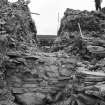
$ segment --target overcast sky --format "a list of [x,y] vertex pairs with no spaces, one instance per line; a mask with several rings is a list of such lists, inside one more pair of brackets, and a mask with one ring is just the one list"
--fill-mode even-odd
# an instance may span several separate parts
[[[68,8],[74,9],[87,10],[95,10],[94,1],[95,0],[31,0],[31,3],[29,5],[31,12],[39,13],[41,15],[32,15],[33,20],[35,21],[38,33],[38,34],[45,35],[55,35],[57,34],[58,22],[58,12],[59,14],[60,19],[62,18],[63,14],[67,7]],[[103,0],[102,7],[104,7],[105,5],[105,0]],[[9,0],[12,1],[17,1],[15,0]]]

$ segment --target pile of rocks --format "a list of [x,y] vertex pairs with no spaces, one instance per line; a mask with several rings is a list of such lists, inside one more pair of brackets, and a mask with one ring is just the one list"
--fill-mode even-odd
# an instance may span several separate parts
[[[35,46],[37,45],[31,43],[35,42],[36,38],[36,28],[34,23],[31,17],[30,11],[28,7],[28,1],[20,0],[16,1],[18,2],[11,3],[7,1],[9,0],[0,0],[0,85],[0,105],[4,104],[9,105],[15,105],[13,102],[14,98],[10,91],[8,91],[12,89],[9,89],[11,85],[8,85],[8,82],[6,82],[7,78],[9,81],[11,78],[13,79],[17,81],[19,81],[19,79],[14,78],[16,77],[12,78],[12,77],[12,75],[10,79],[7,77],[10,77],[12,71],[14,67],[19,66],[17,65],[22,63],[18,63],[23,61],[14,61],[10,58],[8,57],[10,56],[14,58],[15,58],[19,57],[20,59],[19,55],[21,55],[21,52],[25,54],[30,47],[30,52],[33,45],[33,49],[36,53],[37,48]],[[15,53],[8,54],[6,54],[10,52],[14,52]],[[10,70],[10,74],[8,74],[8,71],[9,70]],[[15,70],[14,72],[16,73]],[[21,68],[23,67],[19,67]],[[15,83],[14,85],[16,85]],[[8,70],[7,69],[8,67]]]
[[85,10],[86,11],[74,10],[67,8],[68,9],[64,12],[64,16],[61,21],[61,25],[59,30],[58,33],[58,37],[63,31],[66,32],[64,31],[71,32],[78,31],[79,33],[79,29],[78,24],[79,23],[83,32],[84,32],[84,31],[88,33],[88,32],[92,32],[95,31],[95,33],[99,32],[98,34],[100,33],[101,35],[103,31],[104,33],[105,29],[104,31],[105,27],[104,21],[105,19],[105,14],[102,12],[94,12],[96,11],[89,12]]
[[[72,73],[72,79],[70,79],[67,87],[65,88],[67,89],[65,93],[66,93],[67,99],[66,99],[63,101],[58,101],[57,104],[60,105],[85,105],[102,104],[104,105],[105,103],[105,96],[104,92],[105,92],[104,88],[105,84],[105,72],[104,68],[105,54],[105,29],[105,25],[104,20],[105,22],[105,18],[104,7],[101,12],[92,11],[92,12],[76,10],[68,9],[65,11],[64,16],[61,21],[61,24],[58,32],[58,36],[53,47],[52,48],[53,50],[51,51],[62,51],[66,52],[69,56],[75,56],[77,60],[76,66],[74,70],[74,76]],[[68,90],[67,88],[68,86]]]
[[8,0],[1,0],[0,3],[1,4],[2,4],[4,5],[1,5],[0,10],[0,34],[1,32],[0,36],[1,35],[5,36],[3,35],[7,34],[5,35],[9,34],[8,35],[12,40],[12,38],[17,41],[19,42],[22,41],[27,42],[32,40],[33,37],[33,40],[36,40],[36,35],[37,31],[34,23],[31,17],[31,14],[29,9],[28,6],[27,2],[26,2],[23,0],[18,1],[14,3],[9,3]]
[[[70,54],[71,53],[75,54],[73,55],[79,54],[79,55],[84,57],[84,58],[89,59],[95,57],[97,57],[99,59],[103,57],[104,59],[105,51],[105,42],[104,44],[105,36],[105,20],[105,16],[104,12],[100,12],[93,11],[89,12],[87,11],[83,11],[77,10],[67,9],[64,14],[64,16],[61,20],[61,24],[58,32],[58,36],[53,47],[53,51],[56,51],[64,49],[64,50]],[[102,10],[104,11],[104,9]],[[85,57],[84,56],[85,54]]]

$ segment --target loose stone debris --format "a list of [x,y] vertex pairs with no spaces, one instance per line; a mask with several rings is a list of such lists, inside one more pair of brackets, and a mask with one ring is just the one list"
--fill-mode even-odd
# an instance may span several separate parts
[[8,0],[0,0],[0,7],[0,105],[105,105],[105,53],[104,39],[105,23],[105,9],[103,8],[101,12],[97,12],[91,11],[93,12],[75,10],[67,9],[62,19],[60,28],[58,32],[58,36],[54,44],[48,53],[41,51],[40,47],[38,47],[37,42],[36,35],[37,31],[32,19],[30,13],[28,6],[29,1],[20,0],[14,3],[9,3]]

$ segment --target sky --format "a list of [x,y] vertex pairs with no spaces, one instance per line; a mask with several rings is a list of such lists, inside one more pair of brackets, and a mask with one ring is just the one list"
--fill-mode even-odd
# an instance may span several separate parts
[[[58,30],[60,22],[59,24],[58,19],[58,13],[59,15],[59,19],[60,21],[63,16],[64,12],[66,9],[67,8],[76,9],[83,10],[87,10],[92,11],[90,10],[95,10],[94,0],[29,0],[32,2],[29,5],[30,11],[33,12],[38,13],[41,15],[36,15],[32,14],[32,17],[35,22],[37,28],[37,32],[39,32],[36,34],[45,35],[55,35],[57,34],[57,30]],[[105,0],[103,0],[102,5],[102,7],[105,7]],[[17,1],[15,0],[9,0],[9,1],[13,2],[11,1]]]

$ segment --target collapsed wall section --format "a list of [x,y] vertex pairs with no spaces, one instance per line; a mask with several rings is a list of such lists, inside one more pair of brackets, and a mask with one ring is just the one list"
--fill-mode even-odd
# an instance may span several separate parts
[[28,7],[28,3],[26,0],[26,2],[23,0],[18,0],[17,2],[11,3],[7,1],[9,0],[1,0],[0,3],[1,4],[0,7],[0,31],[1,35],[8,34],[8,36],[9,36],[14,39],[20,42],[20,41],[24,41],[27,42],[33,39],[34,40],[36,40],[36,34],[37,32],[35,24],[32,19],[31,16],[31,15],[30,11]]
[[87,32],[94,32],[92,31],[97,32],[99,32],[101,35],[104,31],[105,33],[105,22],[104,24],[105,18],[105,14],[102,12],[91,11],[91,12],[84,10],[86,11],[74,10],[67,8],[65,12],[64,11],[64,16],[61,21],[61,25],[59,30],[58,32],[58,36],[62,33],[60,32],[66,31],[70,32],[79,31],[78,24],[79,23],[81,27],[82,31]]
[[91,12],[84,10],[86,11],[75,10],[67,8],[62,19],[61,18],[61,23],[60,27],[58,31],[58,36],[56,40],[55,41],[55,45],[53,47],[53,51],[55,51],[64,50],[70,54],[79,55],[83,57],[84,55],[89,58],[93,58],[95,56],[96,58],[96,56],[100,58],[101,57],[99,56],[104,57],[105,51],[105,47],[104,49],[105,43],[104,44],[105,36],[105,18],[104,7],[101,12],[93,11],[89,11]]

